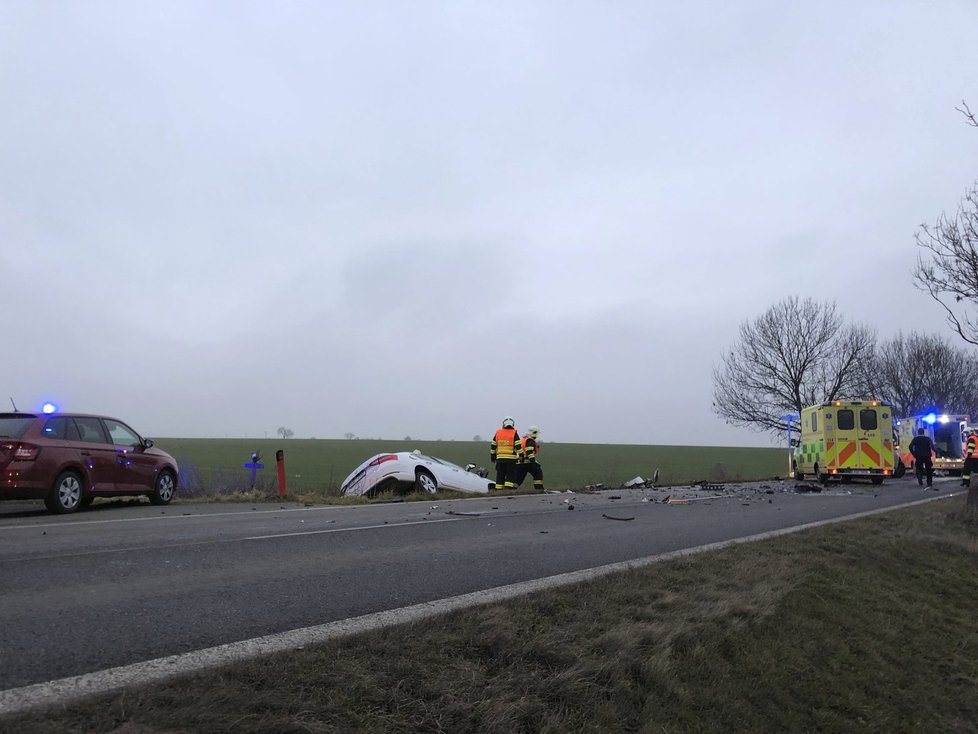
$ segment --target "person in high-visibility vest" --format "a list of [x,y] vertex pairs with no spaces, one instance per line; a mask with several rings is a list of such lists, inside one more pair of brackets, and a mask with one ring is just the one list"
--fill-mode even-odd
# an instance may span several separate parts
[[520,486],[528,473],[533,477],[533,486],[535,490],[544,491],[543,471],[539,461],[539,457],[541,448],[539,442],[539,428],[535,426],[530,426],[527,436],[521,439],[521,443],[518,460],[518,471],[516,485]]
[[970,482],[972,470],[978,469],[978,432],[972,431],[967,438],[965,446],[965,459],[962,471],[962,486],[970,486]]
[[496,474],[495,489],[502,489],[511,491],[516,489],[518,452],[521,440],[515,428],[515,422],[512,417],[508,416],[502,420],[502,426],[496,432],[491,442],[490,453],[490,459],[496,468]]

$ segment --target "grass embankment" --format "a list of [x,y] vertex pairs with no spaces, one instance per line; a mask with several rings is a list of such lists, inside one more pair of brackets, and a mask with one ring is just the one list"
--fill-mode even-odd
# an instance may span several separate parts
[[150,734],[177,732],[741,732],[975,732],[978,719],[978,536],[952,515],[963,510],[962,497],[664,563],[569,587],[196,675],[43,714],[0,721],[3,730],[23,734],[72,731]]
[[[174,455],[181,467],[181,495],[232,493],[250,488],[250,472],[243,467],[255,450],[261,454],[265,468],[259,471],[256,489],[265,494],[275,494],[277,490],[275,455],[277,449],[284,449],[288,492],[293,495],[336,496],[343,479],[365,460],[376,453],[419,450],[463,466],[470,462],[491,470],[488,442],[347,440],[310,439],[269,440],[233,439],[158,439],[156,445]],[[721,481],[742,481],[784,476],[787,470],[786,451],[774,448],[733,448],[584,444],[544,444],[540,455],[547,487],[553,489],[575,489],[602,482],[606,487],[616,487],[638,475],[648,479],[658,467],[660,485],[683,484],[698,480]]]

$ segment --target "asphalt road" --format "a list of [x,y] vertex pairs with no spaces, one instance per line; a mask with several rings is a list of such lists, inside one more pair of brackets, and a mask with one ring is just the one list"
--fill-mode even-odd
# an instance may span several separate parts
[[[792,481],[729,486],[721,497],[704,490],[607,490],[591,494],[558,494],[385,504],[352,507],[263,504],[174,504],[162,508],[143,503],[116,502],[67,516],[50,516],[38,505],[1,503],[0,517],[0,690],[13,688],[504,585],[906,503],[958,490],[957,480],[938,480],[939,492],[922,492],[912,480],[902,479],[877,487],[866,484],[833,485],[819,493],[798,493]],[[689,504],[666,504],[665,496],[689,498]]]

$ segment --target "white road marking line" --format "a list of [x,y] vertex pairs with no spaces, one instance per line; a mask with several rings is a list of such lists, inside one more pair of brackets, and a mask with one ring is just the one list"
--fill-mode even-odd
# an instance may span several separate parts
[[470,593],[458,596],[237,642],[23,687],[0,691],[0,715],[7,715],[47,706],[64,705],[83,698],[115,692],[129,686],[146,685],[180,675],[319,643],[364,632],[419,620],[457,610],[506,600],[538,591],[551,589],[686,556],[786,535],[805,530],[875,515],[947,498],[954,495],[942,495],[903,504],[684,549]]
[[[234,543],[252,540],[258,540],[327,533],[345,532],[424,524],[429,524],[469,519],[464,517],[433,520],[422,520],[364,526],[357,526],[310,531],[303,531],[273,535],[257,536],[238,538],[221,538],[160,545],[154,545],[154,552],[175,548],[190,547],[205,545]],[[118,553],[131,554],[143,552],[145,547],[134,547],[112,548],[87,551],[69,551],[41,556],[30,556],[29,560],[33,562],[68,557],[75,558],[85,556],[112,554]],[[24,558],[15,557],[7,559],[0,559],[0,564],[7,563],[23,563]]]
[[381,524],[365,526],[359,526],[343,528],[334,528],[311,531],[305,531],[267,535],[246,537],[241,540],[260,540],[299,536],[332,533],[346,532],[360,530],[365,530],[416,525],[450,522],[465,519],[461,517],[432,520],[423,520]]
[[303,512],[323,510],[336,510],[336,509],[370,505],[324,505],[322,506],[295,508],[283,508],[272,510],[242,511],[199,514],[187,514],[159,515],[147,517],[134,517],[100,520],[90,520],[66,522],[58,522],[39,524],[0,526],[0,531],[11,530],[26,530],[39,528],[60,527],[58,528],[103,524],[180,519],[184,520],[238,515],[245,516],[290,512]]

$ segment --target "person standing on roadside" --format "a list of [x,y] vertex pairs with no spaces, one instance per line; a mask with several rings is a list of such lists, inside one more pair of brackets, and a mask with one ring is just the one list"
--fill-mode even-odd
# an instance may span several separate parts
[[497,430],[491,442],[490,453],[490,459],[496,468],[496,474],[495,489],[503,489],[511,491],[516,489],[518,451],[520,444],[520,438],[515,428],[515,421],[510,415],[502,420],[502,426]]
[[965,445],[965,458],[962,473],[962,486],[970,486],[970,481],[972,470],[978,469],[978,434],[973,429],[968,436]]
[[539,441],[539,427],[530,425],[527,436],[521,439],[518,461],[518,471],[516,485],[520,487],[528,472],[533,478],[533,488],[538,491],[544,491],[543,471],[539,463],[540,446]]
[[928,488],[932,488],[933,468],[933,456],[934,446],[933,442],[929,436],[927,436],[924,428],[919,428],[916,436],[912,439],[908,448],[914,458],[915,474],[919,485],[923,486],[923,477],[926,472],[926,482]]

